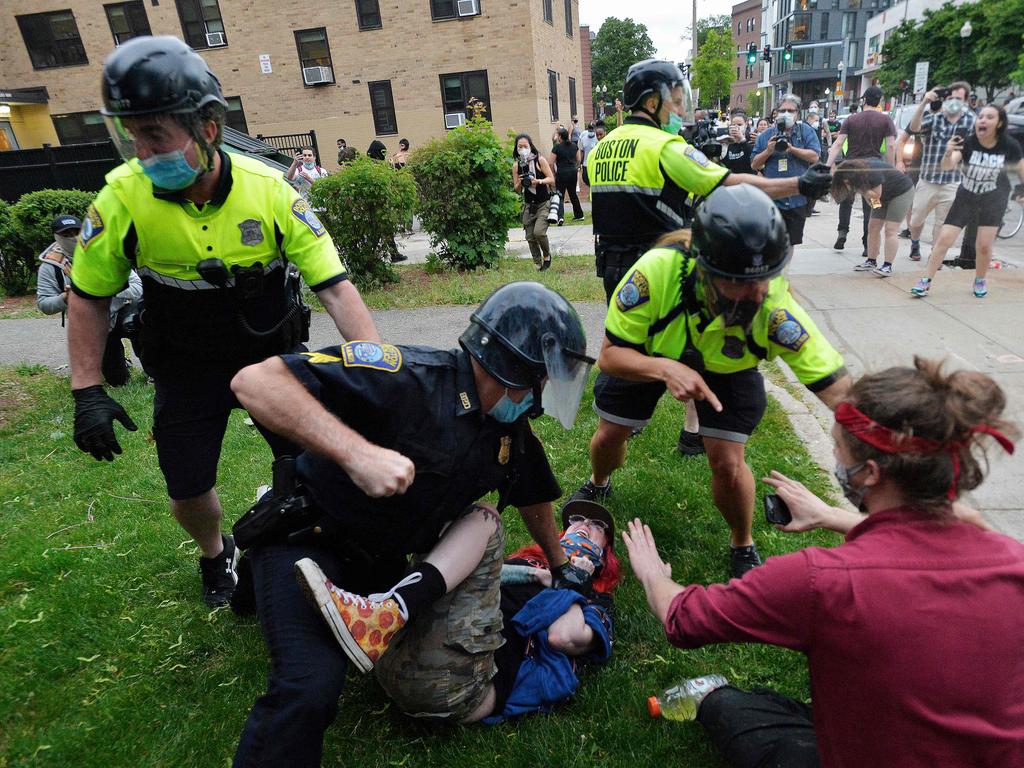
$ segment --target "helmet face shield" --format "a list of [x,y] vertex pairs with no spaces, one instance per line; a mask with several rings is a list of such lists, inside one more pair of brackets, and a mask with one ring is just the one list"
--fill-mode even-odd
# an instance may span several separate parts
[[542,404],[544,412],[556,418],[566,430],[573,426],[594,360],[576,351],[563,349],[553,333],[545,333],[542,339],[544,359],[547,376],[542,395]]
[[122,118],[105,115],[104,120],[108,133],[122,159],[127,162],[137,157],[134,134],[124,125]]
[[695,123],[695,113],[692,89],[688,79],[683,79],[678,85],[682,88],[683,94],[683,102],[681,114],[684,126],[693,126]]
[[104,120],[109,135],[123,160],[127,162],[137,158],[143,161],[145,167],[147,158],[167,158],[187,155],[190,145],[194,145],[195,159],[188,163],[196,172],[210,169],[215,148],[205,140],[201,118],[197,112],[182,113],[167,113],[139,116],[123,116],[105,115]]

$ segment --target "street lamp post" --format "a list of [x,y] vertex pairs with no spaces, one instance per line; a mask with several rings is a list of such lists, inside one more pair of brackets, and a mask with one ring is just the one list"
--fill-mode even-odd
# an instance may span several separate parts
[[959,68],[959,77],[962,81],[963,76],[965,49],[968,38],[971,36],[973,30],[971,25],[970,20],[966,20],[960,29],[961,46]]
[[841,83],[840,87],[837,91],[837,114],[839,113],[842,101],[845,96],[845,88],[844,61],[840,60],[838,64],[838,79]]
[[827,87],[824,89],[826,107],[825,114],[822,119],[827,119],[829,107],[831,103],[831,89]]

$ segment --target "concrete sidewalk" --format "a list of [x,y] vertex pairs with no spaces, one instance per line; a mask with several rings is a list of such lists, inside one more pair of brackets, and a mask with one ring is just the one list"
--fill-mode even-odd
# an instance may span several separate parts
[[[804,244],[797,248],[789,273],[795,294],[822,330],[839,347],[854,375],[895,364],[908,365],[913,354],[949,358],[953,365],[985,372],[996,379],[1008,395],[1008,416],[1024,426],[1024,339],[1020,319],[1024,310],[1024,232],[1011,241],[997,241],[996,257],[1009,263],[1008,268],[990,272],[990,296],[980,301],[971,294],[972,273],[944,269],[936,279],[932,297],[923,300],[911,298],[907,291],[923,271],[922,264],[908,261],[909,241],[902,241],[893,277],[884,279],[851,270],[860,259],[861,247],[855,236],[842,254],[832,251],[837,222],[837,206],[821,202],[821,214],[808,220]],[[383,336],[394,343],[418,343],[451,348],[468,321],[469,309],[462,306],[374,312],[375,320]],[[0,364],[31,363],[66,369],[65,331],[54,318],[0,321]],[[989,519],[1001,529],[1024,541],[1024,464],[993,451],[991,478],[968,500],[985,511]],[[592,234],[590,226],[551,228],[553,252],[592,253]],[[596,354],[603,336],[603,303],[579,303],[578,308],[586,326],[592,354]],[[315,314],[311,347],[334,344],[338,336],[326,314]],[[403,250],[416,260],[424,260],[430,246],[425,236],[416,234],[403,243]],[[510,231],[512,252],[528,254],[521,230]],[[826,466],[830,465],[827,446],[815,453]],[[854,208],[853,232],[860,233],[859,206]],[[828,415],[818,412],[820,423],[828,424]]]

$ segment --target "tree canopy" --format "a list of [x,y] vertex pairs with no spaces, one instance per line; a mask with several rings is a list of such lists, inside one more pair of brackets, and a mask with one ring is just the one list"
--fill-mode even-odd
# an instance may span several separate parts
[[619,19],[610,16],[602,24],[592,44],[592,82],[595,87],[606,86],[608,91],[608,100],[612,101],[623,87],[627,71],[632,64],[655,56],[655,48],[645,25],[634,22],[631,18]]
[[710,29],[693,62],[691,79],[694,87],[700,90],[700,100],[702,104],[720,106],[722,102],[728,100],[731,86],[735,79],[736,71],[736,55],[731,33],[731,29],[722,30]]
[[[697,39],[698,49],[704,45],[711,30],[717,30],[721,32],[729,31],[731,34],[732,21],[731,16],[726,14],[704,17],[697,21]],[[692,25],[687,28],[681,39],[693,40],[693,28]]]

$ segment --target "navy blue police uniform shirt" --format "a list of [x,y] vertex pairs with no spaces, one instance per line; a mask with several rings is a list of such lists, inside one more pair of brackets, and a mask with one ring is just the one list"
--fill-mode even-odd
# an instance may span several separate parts
[[372,443],[395,450],[413,461],[416,471],[414,481],[404,494],[374,499],[365,495],[333,460],[307,451],[297,459],[298,475],[319,506],[346,535],[373,556],[424,553],[435,544],[445,524],[461,515],[468,506],[494,491],[499,492],[499,511],[507,504],[520,507],[556,500],[562,495],[542,446],[524,417],[509,425],[486,416],[479,405],[470,358],[461,348],[447,351],[420,346],[398,346],[358,341],[304,353],[281,356],[293,375],[332,413]]

